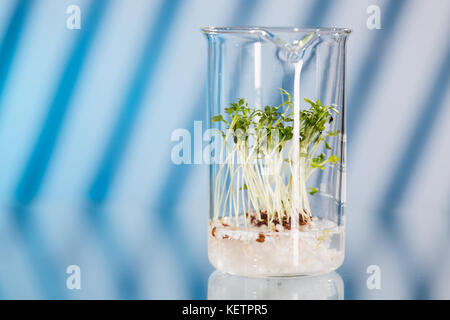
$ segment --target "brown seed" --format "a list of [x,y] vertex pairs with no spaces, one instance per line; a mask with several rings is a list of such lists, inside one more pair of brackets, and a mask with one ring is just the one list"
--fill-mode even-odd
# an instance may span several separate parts
[[263,221],[267,220],[267,215],[266,211],[261,211],[260,216],[261,216],[261,220]]
[[221,238],[224,239],[228,239],[230,237],[227,235],[225,235]]
[[[308,224],[311,219],[309,216],[309,215],[305,218],[301,215],[300,214],[299,219],[300,225],[304,225]],[[308,211],[304,210],[305,214],[307,214],[307,212]]]
[[216,227],[213,227],[211,233],[213,237],[215,237],[215,233]]
[[256,241],[261,243],[265,241],[265,237],[264,234],[260,233],[259,234],[259,235],[257,239],[256,240]]

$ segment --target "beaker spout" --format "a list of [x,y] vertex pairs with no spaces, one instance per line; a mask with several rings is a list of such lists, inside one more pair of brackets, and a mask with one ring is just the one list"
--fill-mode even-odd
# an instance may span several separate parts
[[281,55],[286,61],[295,63],[299,61],[303,56],[306,49],[314,43],[319,38],[316,31],[311,32],[299,40],[295,40],[291,42],[285,40],[271,32],[262,28],[258,28],[254,29],[254,33],[259,33],[260,37],[274,44],[280,49],[283,54]]
[[260,36],[264,39],[271,42],[277,46],[281,51],[286,61],[291,62],[298,62],[302,58],[304,53],[306,49],[318,39],[318,35],[317,32],[312,32],[308,34],[301,39],[292,41],[293,42],[286,41],[280,37],[268,31],[263,29],[259,29]]

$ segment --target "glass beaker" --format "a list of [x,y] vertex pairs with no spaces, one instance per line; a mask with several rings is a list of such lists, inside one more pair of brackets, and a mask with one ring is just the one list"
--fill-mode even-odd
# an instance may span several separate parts
[[346,143],[345,124],[345,86],[346,40],[351,30],[342,28],[322,28],[314,29],[259,27],[207,27],[202,29],[208,41],[207,95],[210,141],[210,216],[208,250],[209,261],[220,271],[236,275],[257,276],[308,275],[327,273],[337,268],[343,263],[345,226],[344,215]]

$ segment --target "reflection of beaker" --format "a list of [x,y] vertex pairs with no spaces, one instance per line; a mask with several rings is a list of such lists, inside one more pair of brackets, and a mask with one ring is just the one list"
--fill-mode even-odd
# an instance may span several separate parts
[[209,259],[217,269],[232,274],[251,276],[299,275],[314,275],[327,273],[339,267],[344,260],[344,219],[346,143],[345,126],[345,49],[349,29],[258,28],[254,27],[224,28],[202,28],[208,40],[208,91],[209,129],[216,134],[211,150],[210,200]]
[[280,277],[254,278],[225,274],[216,270],[210,275],[208,283],[208,299],[213,300],[298,300],[342,300],[344,297],[344,284],[340,275],[334,272],[317,276],[289,277]]

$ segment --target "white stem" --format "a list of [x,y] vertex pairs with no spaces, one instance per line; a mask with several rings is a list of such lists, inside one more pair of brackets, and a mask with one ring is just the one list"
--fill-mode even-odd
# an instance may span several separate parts
[[[295,218],[296,214],[300,212],[301,208],[300,197],[301,197],[300,188],[300,165],[299,161],[300,153],[299,147],[300,147],[300,82],[300,76],[303,63],[303,60],[298,61],[300,62],[295,63],[294,70],[294,98],[293,102],[294,114],[293,137],[292,143],[293,151],[291,154],[292,158],[293,165],[292,178],[292,207]],[[298,219],[291,219],[292,228],[296,230],[298,229]]]

